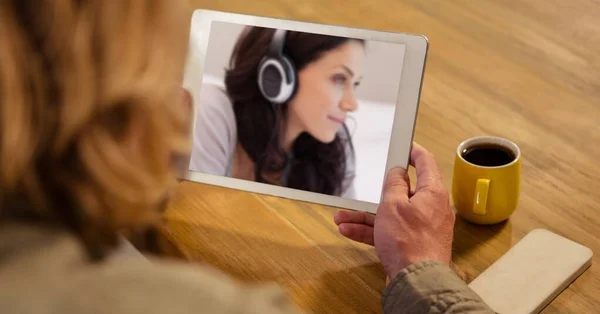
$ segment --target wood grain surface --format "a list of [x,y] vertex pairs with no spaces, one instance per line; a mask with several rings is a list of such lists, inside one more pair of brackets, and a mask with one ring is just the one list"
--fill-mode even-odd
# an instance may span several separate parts
[[[454,151],[461,141],[472,136],[487,135],[503,136],[514,141],[521,147],[523,159],[521,201],[517,210],[507,222],[493,226],[476,226],[458,219],[455,230],[454,261],[468,282],[488,267],[530,230],[542,227],[583,244],[595,252],[594,263],[598,262],[600,250],[600,3],[596,0],[536,0],[456,1],[408,0],[402,1],[296,0],[190,0],[193,7],[371,29],[425,34],[429,39],[430,47],[416,131],[415,140],[436,154],[447,188],[451,186]],[[380,294],[384,286],[384,273],[371,247],[350,242],[339,235],[332,221],[333,208],[182,181],[178,194],[166,211],[167,225],[163,233],[191,262],[206,261],[240,279],[251,282],[275,281],[285,287],[294,301],[303,308],[316,313],[380,313]],[[546,308],[542,313],[594,313],[600,308],[600,271],[594,264]]]

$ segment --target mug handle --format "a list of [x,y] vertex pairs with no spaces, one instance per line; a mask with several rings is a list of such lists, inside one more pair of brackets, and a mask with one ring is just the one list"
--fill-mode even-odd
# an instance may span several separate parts
[[478,179],[476,183],[475,194],[473,205],[473,209],[472,209],[475,214],[484,215],[486,214],[487,201],[490,181],[489,179]]

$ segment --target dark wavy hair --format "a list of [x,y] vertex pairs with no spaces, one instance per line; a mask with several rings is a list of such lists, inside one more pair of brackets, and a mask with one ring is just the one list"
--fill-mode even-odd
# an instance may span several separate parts
[[[286,154],[281,146],[281,135],[288,110],[288,103],[275,107],[261,95],[257,82],[258,65],[267,52],[275,29],[258,27],[250,27],[244,31],[236,43],[231,56],[229,68],[225,75],[225,85],[234,108],[240,145],[248,154],[255,165],[256,182],[271,183],[265,179],[265,175],[280,173],[288,166],[288,176],[287,187],[331,195],[340,195],[347,187],[342,184],[347,179],[347,153],[353,153],[348,128],[344,124],[342,133],[338,133],[332,143],[322,143],[306,132],[302,133],[293,143],[291,156]],[[364,44],[364,40],[300,32],[288,31],[283,51],[291,60],[298,72],[310,63],[320,58],[325,52],[335,49],[351,40],[355,40]],[[276,122],[283,122],[281,128]]]

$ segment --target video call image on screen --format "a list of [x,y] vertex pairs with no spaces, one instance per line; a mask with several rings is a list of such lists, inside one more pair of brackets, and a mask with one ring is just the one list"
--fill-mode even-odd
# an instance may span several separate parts
[[194,97],[195,120],[192,151],[189,171],[253,181],[379,204],[405,51],[405,45],[251,26],[216,21],[211,24],[205,60],[193,60],[195,46],[191,48],[191,61],[187,64],[186,85]]

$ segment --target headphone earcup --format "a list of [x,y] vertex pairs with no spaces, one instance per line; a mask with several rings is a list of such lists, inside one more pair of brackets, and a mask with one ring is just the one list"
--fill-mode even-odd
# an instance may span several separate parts
[[286,89],[290,91],[288,92],[286,102],[293,98],[297,90],[298,86],[298,79],[297,72],[293,63],[290,59],[285,56],[282,56],[282,58],[287,65],[287,66],[286,70],[289,76],[289,81],[286,85]]
[[289,59],[284,56],[280,58],[264,58],[261,62],[258,69],[258,86],[263,96],[268,100],[273,103],[279,104],[287,102],[294,95],[297,83],[296,72],[292,63]]

